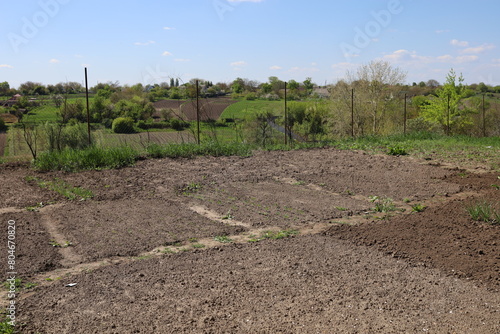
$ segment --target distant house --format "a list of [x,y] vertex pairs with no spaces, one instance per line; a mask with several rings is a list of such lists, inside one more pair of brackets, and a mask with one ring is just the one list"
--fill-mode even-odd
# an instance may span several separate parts
[[9,99],[4,101],[0,101],[0,105],[4,107],[9,107],[9,108],[13,106],[20,100],[22,96],[19,94],[17,94],[15,95]]
[[312,94],[315,95],[316,95],[320,98],[328,98],[330,97],[330,93],[327,88],[315,87],[313,90]]

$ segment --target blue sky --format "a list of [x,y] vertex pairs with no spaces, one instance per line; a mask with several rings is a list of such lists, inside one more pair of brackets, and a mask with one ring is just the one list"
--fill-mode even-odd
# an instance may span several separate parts
[[192,78],[229,82],[238,77],[265,82],[269,76],[276,76],[283,80],[312,78],[318,84],[333,83],[345,76],[345,72],[376,59],[384,59],[406,71],[408,83],[435,79],[442,83],[450,69],[463,73],[466,83],[484,83],[500,86],[500,38],[498,24],[500,0],[461,1],[427,0],[308,0],[101,0],[30,0],[10,1],[0,0],[0,82],[7,81],[14,87],[25,81],[35,81],[47,84],[69,81],[83,82],[84,67],[88,67],[90,87],[99,82],[118,81],[122,84],[152,84],[178,77],[184,82]]

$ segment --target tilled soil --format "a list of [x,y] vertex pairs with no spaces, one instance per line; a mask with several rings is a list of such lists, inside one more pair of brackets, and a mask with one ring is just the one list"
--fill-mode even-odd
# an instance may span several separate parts
[[[481,199],[500,204],[497,173],[478,174],[428,165],[412,159],[329,149],[315,149],[289,152],[257,152],[250,158],[237,157],[147,160],[129,168],[77,173],[37,173],[22,165],[0,165],[3,182],[0,194],[0,215],[3,221],[16,220],[16,268],[22,281],[38,284],[34,289],[22,288],[16,299],[18,322],[23,333],[397,333],[405,332],[464,333],[496,333],[500,332],[499,247],[500,226],[472,221],[465,209],[468,203]],[[26,176],[46,180],[60,179],[71,185],[91,190],[95,196],[87,200],[70,200],[29,180]],[[374,212],[370,195],[390,201],[397,209],[388,213]],[[279,240],[262,240],[269,231],[292,231],[295,236]],[[416,204],[427,207],[423,212],[410,213]],[[7,273],[6,263],[0,262],[0,270]],[[5,244],[0,249],[6,254]]]

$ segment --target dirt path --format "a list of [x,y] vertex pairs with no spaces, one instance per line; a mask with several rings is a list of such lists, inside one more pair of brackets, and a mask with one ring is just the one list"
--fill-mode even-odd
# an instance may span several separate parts
[[[0,173],[5,181],[0,196],[0,216],[2,220],[15,220],[18,227],[18,272],[23,281],[38,284],[34,289],[22,289],[17,301],[22,333],[319,333],[381,333],[420,332],[495,333],[500,332],[500,266],[498,262],[500,227],[471,221],[463,207],[474,198],[500,202],[500,192],[493,185],[500,183],[496,174],[475,174],[423,165],[410,159],[326,149],[288,152],[260,152],[249,158],[200,158],[192,160],[148,160],[129,168],[75,174],[55,173],[35,174],[42,179],[60,178],[73,185],[92,190],[94,199],[80,202],[70,201],[26,181],[34,172],[21,166],[3,166]],[[391,199],[396,211],[375,212],[369,196]],[[294,235],[277,240],[266,238],[287,231]],[[411,213],[414,204],[427,207],[423,212]],[[68,247],[53,247],[68,242]]]

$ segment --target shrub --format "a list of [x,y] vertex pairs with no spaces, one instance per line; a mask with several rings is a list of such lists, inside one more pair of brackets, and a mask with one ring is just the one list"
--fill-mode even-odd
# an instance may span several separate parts
[[189,123],[186,122],[178,119],[171,119],[170,121],[170,125],[174,130],[181,131],[188,127],[189,127]]
[[6,131],[7,129],[7,127],[4,120],[1,117],[0,120],[0,131]]
[[134,131],[134,120],[130,117],[119,117],[114,120],[112,124],[112,128],[113,132],[118,133],[133,133]]
[[[67,147],[73,149],[83,149],[89,147],[88,130],[87,125],[82,123],[78,123],[74,125],[67,126],[62,130],[61,141],[61,148]],[[92,135],[91,136],[91,142],[94,142]]]

